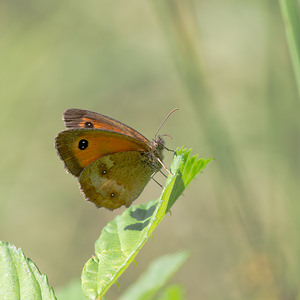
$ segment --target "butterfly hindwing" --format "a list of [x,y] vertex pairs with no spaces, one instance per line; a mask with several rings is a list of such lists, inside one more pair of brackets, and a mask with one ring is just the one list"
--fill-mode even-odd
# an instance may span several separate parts
[[151,175],[161,167],[154,164],[150,164],[148,159],[140,153],[136,151],[127,151],[125,152],[117,153],[104,156],[91,163],[88,167],[83,170],[79,178],[81,189],[87,200],[94,202],[99,207],[105,207],[112,210],[123,205],[127,207],[139,196],[150,179]]

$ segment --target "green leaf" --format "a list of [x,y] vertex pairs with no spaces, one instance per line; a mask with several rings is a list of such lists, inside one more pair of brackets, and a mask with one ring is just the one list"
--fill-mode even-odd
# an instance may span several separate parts
[[49,286],[48,281],[46,276],[41,274],[35,264],[30,259],[26,259],[21,249],[18,249],[9,243],[0,242],[0,300],[36,299],[56,299],[53,289]]
[[169,175],[159,200],[153,201],[137,206],[132,206],[105,226],[99,238],[95,244],[95,256],[90,259],[85,265],[81,276],[83,293],[91,299],[99,298],[103,297],[112,284],[116,283],[119,277],[134,259],[138,252],[170,209],[180,195],[191,181],[211,160],[197,159],[197,156],[190,157],[191,150],[181,149],[177,149],[171,167],[171,171],[173,175]]
[[150,265],[148,269],[120,298],[120,300],[143,300],[152,299],[157,293],[167,282],[177,270],[181,267],[188,257],[190,255],[185,251],[184,251],[170,255],[166,255],[161,257],[157,259]]

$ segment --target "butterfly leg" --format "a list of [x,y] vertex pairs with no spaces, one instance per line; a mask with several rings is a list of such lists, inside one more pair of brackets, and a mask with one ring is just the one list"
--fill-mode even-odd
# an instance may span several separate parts
[[157,159],[162,166],[169,174],[173,176],[173,175],[170,170],[168,170],[161,160],[158,158]]
[[166,176],[160,169],[159,172],[166,178],[167,178],[167,174]]
[[172,149],[170,149],[164,146],[164,150],[165,148],[166,150],[174,153],[176,151]]
[[163,187],[156,179],[155,180],[153,176],[158,172],[154,172],[151,176],[150,178],[154,181],[163,189]]

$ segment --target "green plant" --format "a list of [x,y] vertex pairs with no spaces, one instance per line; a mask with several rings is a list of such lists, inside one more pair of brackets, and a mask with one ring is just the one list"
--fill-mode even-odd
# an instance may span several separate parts
[[[82,274],[82,290],[84,295],[90,299],[101,299],[130,264],[158,225],[193,178],[209,163],[210,159],[199,159],[195,156],[190,155],[191,150],[177,149],[171,167],[171,173],[167,179],[165,187],[159,199],[137,206],[132,206],[105,226],[99,238],[95,244],[95,256],[88,260],[84,267]],[[23,299],[27,296],[36,299],[56,299],[53,290],[49,285],[45,275],[41,275],[37,268],[31,260],[26,259],[22,251],[7,243],[0,243],[0,299]],[[180,252],[175,254],[158,259],[140,279],[120,299],[151,299],[183,263],[188,257],[187,252]],[[177,286],[165,291],[161,299],[182,299],[182,291]],[[77,292],[72,296],[73,291],[78,289],[78,282],[67,292],[61,291],[62,297],[73,299],[82,299],[82,295]]]
[[299,96],[300,94],[300,33],[300,25],[299,8],[298,4],[296,0],[279,0],[280,7],[285,25],[287,39],[291,55],[292,63],[294,69],[296,84],[297,82]]

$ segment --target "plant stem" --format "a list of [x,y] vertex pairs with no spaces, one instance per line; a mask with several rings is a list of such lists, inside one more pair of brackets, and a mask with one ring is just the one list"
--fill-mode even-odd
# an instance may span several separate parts
[[283,18],[285,24],[286,34],[288,42],[291,55],[294,72],[298,89],[299,97],[300,95],[300,27],[299,8],[296,0],[279,0],[280,5]]

